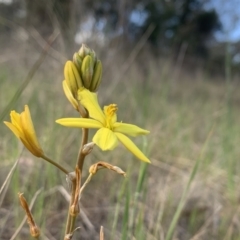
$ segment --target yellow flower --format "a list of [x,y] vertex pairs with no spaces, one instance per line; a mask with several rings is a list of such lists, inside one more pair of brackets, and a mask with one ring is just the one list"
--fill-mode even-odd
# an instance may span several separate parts
[[25,146],[31,153],[37,157],[41,157],[44,156],[43,150],[42,150],[38,141],[36,135],[32,121],[29,109],[27,105],[25,105],[25,107],[24,111],[20,114],[15,111],[11,111],[10,115],[11,119],[11,123],[9,122],[4,121],[4,122],[8,128],[9,127],[12,132],[20,139]]
[[148,131],[139,127],[135,125],[117,122],[117,117],[116,113],[117,109],[117,104],[112,104],[104,107],[104,111],[102,111],[98,103],[97,99],[97,95],[82,87],[78,92],[78,96],[81,103],[88,111],[91,118],[68,118],[58,119],[56,122],[62,125],[70,127],[93,128],[99,129],[96,133],[93,138],[93,142],[100,147],[103,151],[108,150],[113,150],[118,144],[118,140],[131,152],[137,157],[143,161],[150,162],[150,161],[141,151],[125,134],[135,137],[135,136],[148,134]]

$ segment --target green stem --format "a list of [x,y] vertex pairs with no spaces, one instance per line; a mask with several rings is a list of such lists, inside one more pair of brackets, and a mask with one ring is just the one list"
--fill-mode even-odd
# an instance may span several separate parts
[[56,167],[67,175],[69,172],[70,171],[68,171],[63,167],[57,163],[46,156],[45,155],[40,158],[42,158]]
[[66,226],[65,235],[66,235],[72,232],[71,230],[72,226],[72,222],[74,217],[70,214],[70,209],[73,203],[75,197],[76,187],[76,178],[74,179],[72,179],[71,192],[71,197],[69,205],[69,208],[67,222]]
[[77,216],[71,216],[71,221],[69,229],[69,231],[71,234],[74,230],[76,219]]

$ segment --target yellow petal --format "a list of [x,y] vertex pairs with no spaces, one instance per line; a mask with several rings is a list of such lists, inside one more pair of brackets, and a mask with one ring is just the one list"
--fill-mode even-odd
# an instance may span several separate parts
[[40,144],[38,142],[35,131],[31,117],[29,109],[27,105],[25,105],[24,113],[23,111],[20,116],[23,131],[25,135],[28,142],[33,142],[33,145],[40,147]]
[[119,141],[121,141],[124,146],[138,158],[143,161],[146,162],[150,163],[150,161],[142,152],[129,138],[124,135],[120,133],[116,133],[115,131],[115,134],[117,137]]
[[145,135],[149,133],[149,131],[141,128],[135,125],[123,123],[117,122],[115,123],[114,123],[113,127],[113,131],[115,132],[119,132],[123,134],[127,134],[131,136],[135,136],[133,137],[140,135]]
[[105,124],[105,116],[103,112],[98,103],[97,97],[96,93],[93,93],[88,90],[84,88],[81,88],[78,92],[78,98],[83,106],[88,110],[89,114],[90,117],[101,122],[104,126]]
[[20,139],[24,145],[33,155],[37,157],[41,157],[43,155],[43,151],[39,149],[38,149],[32,144],[27,141],[25,140],[27,139],[21,138]]
[[39,154],[36,155],[36,152],[33,147],[29,144],[25,138],[25,137],[22,132],[23,131],[19,131],[19,129],[15,127],[12,123],[8,122],[4,122],[10,129],[22,142],[27,149],[34,155],[39,157]]
[[15,111],[11,111],[10,115],[12,124],[19,130],[17,131],[23,132],[22,129],[20,117],[20,114]]
[[96,133],[93,138],[93,142],[97,145],[104,151],[108,150],[112,150],[118,145],[118,141],[116,136],[115,135],[110,129],[106,128],[100,128]]
[[14,133],[16,137],[21,138],[25,136],[22,134],[22,130],[21,132],[16,126],[15,127],[12,123],[4,121],[4,124]]
[[72,127],[89,128],[101,128],[102,126],[103,125],[99,122],[93,119],[81,118],[64,118],[56,120],[57,123],[63,125],[63,126]]
[[32,146],[32,149],[36,152],[34,153],[32,152],[34,155],[39,156],[43,155],[43,151],[40,146],[40,145],[36,136],[35,130],[33,124],[28,106],[26,104],[25,106],[25,111],[21,113],[20,117],[21,121],[22,128],[25,136],[25,140]]
[[65,79],[62,83],[64,92],[67,98],[72,105],[77,111],[78,108],[78,104],[77,100],[73,97],[73,95],[68,86],[66,81]]

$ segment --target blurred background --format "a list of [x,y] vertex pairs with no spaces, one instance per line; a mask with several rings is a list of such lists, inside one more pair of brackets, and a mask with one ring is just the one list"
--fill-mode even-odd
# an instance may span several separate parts
[[68,55],[84,42],[103,48],[113,49],[126,48],[126,52],[130,52],[134,45],[143,38],[146,43],[145,48],[156,56],[169,57],[176,59],[181,53],[184,57],[184,63],[189,62],[198,67],[200,63],[205,68],[219,73],[219,69],[224,63],[224,58],[226,51],[225,46],[227,42],[231,43],[230,51],[232,63],[238,64],[240,60],[239,52],[240,26],[238,0],[224,1],[209,0],[151,1],[76,1],[72,0],[68,1],[50,1],[44,0],[40,2],[19,0],[0,0],[1,7],[0,11],[1,17],[1,42],[2,46],[20,44],[19,41],[35,42],[40,48],[43,44],[43,40],[47,40],[54,31],[59,31],[60,35],[55,42],[55,50],[62,52]]
[[[143,164],[120,145],[114,152],[101,152],[97,147],[86,160],[83,178],[87,178],[89,166],[98,161],[107,161],[120,167],[127,172],[127,179],[106,170],[100,171],[89,184],[82,198],[82,212],[76,226],[81,226],[80,233],[76,232],[75,239],[80,235],[84,239],[99,239],[99,226],[104,225],[106,239],[168,240],[173,239],[185,240],[190,239],[239,239],[240,233],[240,180],[239,176],[240,166],[240,115],[239,111],[240,97],[239,83],[240,69],[240,0],[142,0],[90,0],[86,1],[68,0],[0,0],[0,119],[9,121],[10,110],[23,111],[25,103],[29,105],[36,131],[42,146],[47,155],[70,169],[74,169],[81,137],[80,129],[68,129],[55,124],[55,120],[62,117],[79,117],[62,92],[63,69],[65,62],[70,59],[83,43],[94,49],[103,66],[103,79],[99,91],[99,99],[101,106],[113,103],[118,104],[118,120],[135,124],[151,131],[147,137],[133,139],[152,161],[151,165]],[[29,201],[34,200],[33,214],[42,231],[43,239],[63,239],[68,203],[68,188],[64,176],[52,166],[28,153],[4,124],[0,124],[0,185],[2,186],[16,161],[19,161],[7,183],[0,191],[0,239],[29,239],[27,223],[22,228],[18,234],[16,231],[25,215],[18,202],[17,192],[22,192]],[[34,198],[40,188],[41,192]]]

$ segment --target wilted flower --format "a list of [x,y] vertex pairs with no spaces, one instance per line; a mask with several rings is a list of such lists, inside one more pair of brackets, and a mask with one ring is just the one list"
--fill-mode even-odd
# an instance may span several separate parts
[[34,220],[31,212],[29,208],[28,204],[26,200],[23,196],[23,193],[18,193],[19,198],[20,202],[20,203],[22,207],[25,211],[27,217],[27,221],[29,225],[30,231],[31,236],[38,239],[38,238],[40,234],[40,230],[36,224]]

